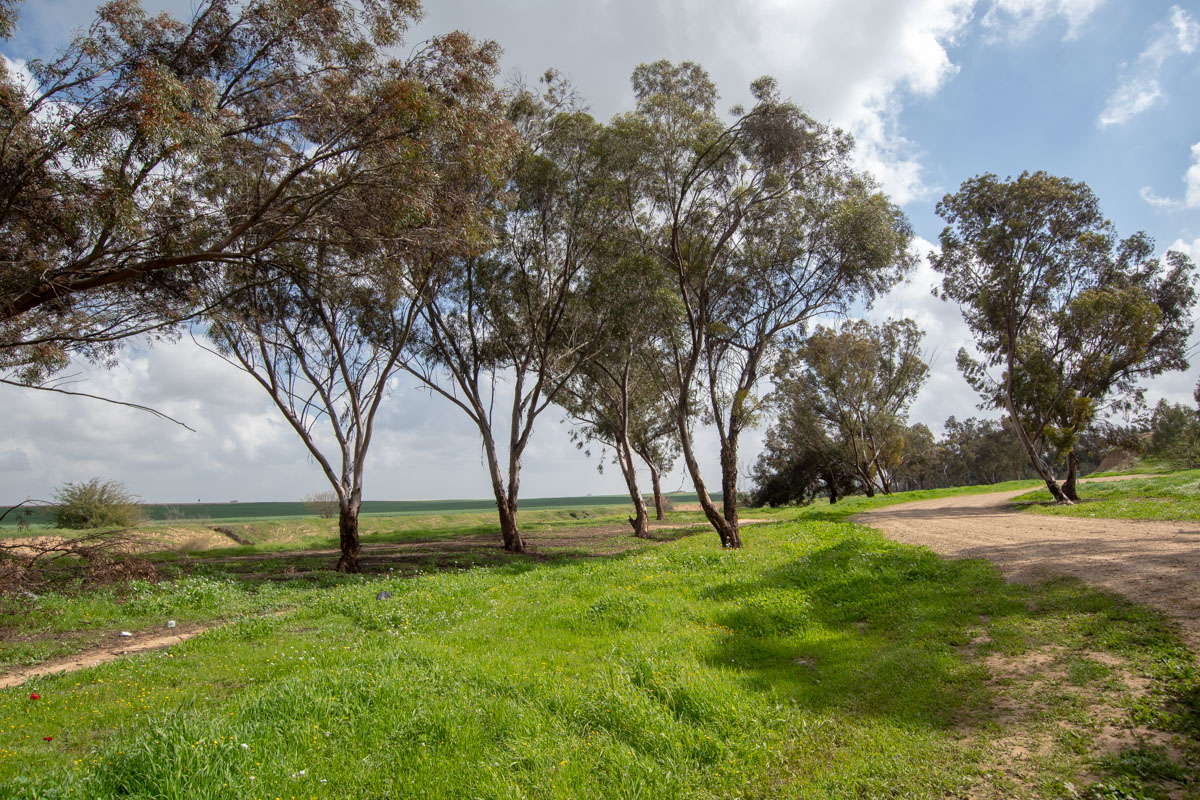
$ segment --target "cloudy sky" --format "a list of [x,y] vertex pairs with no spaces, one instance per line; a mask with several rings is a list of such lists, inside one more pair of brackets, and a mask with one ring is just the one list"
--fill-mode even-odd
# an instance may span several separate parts
[[[1200,13],[1194,4],[1144,0],[441,0],[431,3],[412,40],[457,28],[501,43],[507,73],[535,76],[551,66],[570,76],[596,116],[605,119],[632,106],[628,75],[637,64],[661,58],[698,61],[712,73],[727,107],[745,100],[748,82],[766,73],[812,114],[855,133],[860,166],[873,172],[911,218],[922,248],[929,249],[943,226],[933,210],[938,198],[975,174],[1044,170],[1090,183],[1121,235],[1144,229],[1165,249],[1184,250],[1200,263]],[[156,407],[194,427],[195,433],[140,413],[104,404],[8,388],[0,389],[0,412],[7,433],[0,445],[0,502],[47,496],[56,485],[97,475],[119,479],[148,501],[291,500],[323,486],[321,473],[257,386],[187,340],[131,350],[111,372],[80,367],[80,389]],[[489,496],[476,433],[461,412],[403,383],[385,408],[366,474],[369,500]],[[929,295],[935,277],[927,265],[866,313],[872,319],[911,315],[924,329],[933,372],[911,415],[938,430],[947,415],[974,415],[977,399],[954,369],[954,353],[969,341],[957,310]],[[524,461],[522,492],[525,497],[621,492],[615,467],[600,473],[569,440],[559,412],[545,414]],[[16,37],[0,44],[0,53],[16,62],[51,54],[92,18],[94,0],[25,0]],[[1190,402],[1196,367],[1149,383],[1148,398]],[[189,13],[189,1],[144,0],[147,9]],[[758,454],[755,436],[741,450],[746,470]],[[717,480],[715,451],[706,462],[710,484]],[[701,446],[713,451],[711,436],[701,435]],[[685,483],[676,471],[668,489]]]

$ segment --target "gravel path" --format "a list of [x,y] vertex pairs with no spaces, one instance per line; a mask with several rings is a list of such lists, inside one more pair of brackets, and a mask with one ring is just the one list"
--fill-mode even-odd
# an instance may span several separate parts
[[1160,610],[1178,622],[1185,640],[1193,650],[1200,650],[1200,521],[1176,522],[1072,518],[1023,513],[1012,508],[1011,500],[1029,490],[1023,490],[913,502],[857,514],[852,521],[876,528],[897,541],[927,547],[941,554],[957,558],[986,558],[996,563],[1011,581],[1031,581],[1055,574],[1069,575]]

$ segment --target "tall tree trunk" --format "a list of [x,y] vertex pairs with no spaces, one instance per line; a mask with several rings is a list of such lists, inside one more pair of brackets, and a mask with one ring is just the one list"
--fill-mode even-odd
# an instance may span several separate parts
[[665,514],[664,501],[661,489],[661,478],[658,466],[651,461],[646,460],[651,472],[652,484],[656,514],[656,520],[661,521],[665,519]]
[[360,573],[358,559],[360,547],[358,519],[359,513],[360,499],[355,491],[347,501],[340,504],[339,511],[339,535],[340,557],[336,567],[337,571],[347,573]]
[[725,543],[727,547],[738,548],[742,547],[742,541],[740,536],[737,499],[737,438],[735,434],[731,433],[722,444],[721,451],[722,484],[723,500],[723,516],[729,528],[729,541]]
[[1063,492],[1050,468],[1041,458],[1025,430],[1016,413],[1011,397],[1006,397],[1005,402],[1013,427],[1017,433],[1020,442],[1028,457],[1033,468],[1043,480],[1051,494],[1057,502],[1064,504],[1071,504],[1071,502]]
[[524,541],[520,534],[518,524],[515,492],[506,488],[496,452],[495,443],[490,430],[486,425],[478,425],[481,433],[499,518],[504,549],[509,552],[522,553],[526,552]]
[[1073,448],[1067,454],[1067,460],[1068,470],[1066,479],[1062,486],[1063,494],[1071,501],[1077,503],[1081,501],[1077,493],[1077,474],[1079,461]]
[[635,465],[632,451],[627,442],[621,442],[618,447],[618,459],[635,511],[635,516],[629,519],[635,536],[639,538],[650,538],[648,526],[648,515],[645,502],[638,484]]
[[713,502],[704,483],[694,451],[691,435],[688,425],[687,403],[680,402],[676,412],[676,420],[680,436],[680,444],[686,467],[690,475],[701,506],[708,521],[718,533],[723,547],[738,546],[731,544],[730,529],[728,524]]

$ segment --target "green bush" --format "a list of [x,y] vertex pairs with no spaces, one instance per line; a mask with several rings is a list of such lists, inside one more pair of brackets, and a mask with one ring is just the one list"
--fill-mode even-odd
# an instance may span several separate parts
[[1182,404],[1171,404],[1162,399],[1154,410],[1152,418],[1152,434],[1147,452],[1151,457],[1175,467],[1184,468],[1192,468],[1200,466],[1200,418],[1196,410]]
[[53,510],[56,527],[72,529],[88,529],[114,527],[131,527],[146,520],[146,513],[133,494],[132,495],[120,481],[93,478],[79,483],[67,483],[57,490],[54,496],[58,505]]

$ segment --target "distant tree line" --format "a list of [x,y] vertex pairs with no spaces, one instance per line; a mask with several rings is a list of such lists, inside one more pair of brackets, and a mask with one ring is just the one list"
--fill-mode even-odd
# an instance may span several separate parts
[[[778,413],[757,477],[761,489],[782,469],[804,497],[820,484],[831,497],[1022,472],[999,441],[1007,429],[1035,473],[1064,501],[1073,496],[1082,443],[1106,410],[1137,402],[1137,379],[1182,367],[1194,296],[1192,264],[1174,252],[1162,264],[1141,234],[1119,242],[1086,186],[1039,173],[1008,181],[982,175],[938,205],[948,224],[934,262],[945,298],[959,302],[977,343],[958,363],[985,403],[1008,414],[1004,429],[970,419],[940,442],[905,416],[928,371],[918,352],[922,333],[911,320],[829,326],[891,289],[915,267],[910,224],[869,175],[855,168],[851,137],[810,117],[766,76],[750,84],[750,104],[719,111],[717,88],[699,64],[656,61],[632,72],[633,106],[606,123],[592,117],[571,86],[550,70],[534,86],[497,83],[499,46],[455,32],[413,45],[405,34],[420,12],[418,1],[205,0],[187,20],[147,15],[134,0],[101,5],[97,20],[51,60],[29,62],[30,80],[5,71],[0,94],[0,382],[71,393],[55,381],[74,357],[110,364],[128,337],[190,335],[261,385],[324,474],[338,503],[341,571],[359,570],[358,517],[376,419],[402,372],[464,413],[479,433],[506,550],[525,551],[518,520],[522,460],[541,415],[554,406],[576,423],[577,442],[610,450],[629,488],[634,534],[648,535],[649,516],[636,473],[648,465],[661,517],[659,478],[680,457],[722,546],[739,547],[739,446],[744,432]],[[722,502],[709,493],[694,432],[705,423],[717,433]],[[1047,457],[1064,453],[1069,477],[1060,490]],[[0,1],[0,35],[12,35],[15,4]]]

